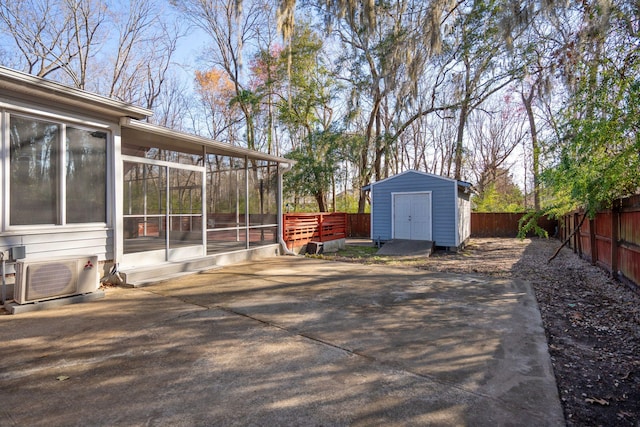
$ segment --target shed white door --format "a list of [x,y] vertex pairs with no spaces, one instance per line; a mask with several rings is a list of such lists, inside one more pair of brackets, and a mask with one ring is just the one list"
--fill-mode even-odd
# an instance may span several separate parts
[[418,193],[393,193],[393,239],[422,240],[432,240],[431,197],[431,192],[422,192]]

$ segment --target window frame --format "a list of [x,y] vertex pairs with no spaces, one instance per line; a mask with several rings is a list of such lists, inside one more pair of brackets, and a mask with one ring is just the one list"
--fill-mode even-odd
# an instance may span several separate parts
[[[107,123],[60,114],[56,114],[31,108],[12,105],[8,106],[0,101],[0,150],[2,150],[2,180],[3,192],[1,216],[1,232],[22,231],[50,229],[61,229],[68,230],[94,228],[107,228],[113,221],[113,214],[109,208],[113,192],[113,186],[111,182],[113,175],[113,140],[117,133],[113,126]],[[11,198],[10,122],[11,116],[40,121],[46,121],[59,126],[58,156],[57,187],[58,197],[56,201],[57,217],[57,224],[30,224],[14,225],[10,224]],[[66,218],[67,200],[67,127],[88,131],[98,131],[106,133],[105,146],[106,159],[105,164],[105,180],[104,184],[105,194],[105,222],[68,223]]]

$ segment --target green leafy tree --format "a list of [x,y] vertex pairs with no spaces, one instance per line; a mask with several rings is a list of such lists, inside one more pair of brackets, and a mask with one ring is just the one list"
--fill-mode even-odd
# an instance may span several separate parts
[[640,36],[633,28],[637,23],[637,14],[630,13],[634,5],[626,2],[607,6],[603,4],[586,2],[581,5],[581,26],[575,33],[570,49],[564,52],[562,60],[571,97],[565,109],[564,124],[560,137],[551,147],[555,162],[543,175],[544,182],[554,190],[556,211],[561,214],[576,208],[584,208],[588,217],[593,217],[598,210],[611,207],[615,200],[638,192],[640,188],[640,137],[638,133],[640,126],[640,65],[637,48]]
[[304,144],[287,154],[287,158],[297,161],[291,172],[284,175],[284,191],[288,194],[294,194],[298,196],[312,196],[317,204],[319,212],[327,212],[327,197],[334,176],[337,172],[340,158],[341,134],[330,131],[314,132]]
[[512,177],[509,173],[508,169],[500,168],[496,168],[486,183],[479,188],[480,191],[478,195],[472,198],[473,210],[477,212],[522,212],[524,205],[524,196],[521,190],[513,181]]
[[601,75],[602,83],[595,91],[578,92],[573,108],[586,109],[588,104],[592,112],[582,117],[575,117],[568,120],[565,130],[565,138],[557,147],[558,163],[543,175],[546,183],[555,189],[556,202],[565,212],[579,207],[585,209],[591,218],[598,210],[611,207],[614,200],[636,193],[640,187],[640,139],[638,135],[640,107],[640,81],[633,77],[621,78],[617,70],[611,70]]
[[499,188],[498,183],[492,183],[485,188],[484,192],[473,199],[473,207],[475,212],[522,212],[524,198],[520,189],[515,185],[511,183],[507,188]]
[[[277,106],[278,118],[287,130],[293,149],[287,156],[298,162],[291,173],[286,175],[285,191],[292,196],[313,196],[317,203],[319,212],[327,211],[327,199],[342,151],[340,147],[341,133],[335,130],[333,124],[333,111],[331,107],[333,91],[338,87],[325,66],[321,55],[323,43],[319,35],[307,25],[298,25],[287,50],[283,50],[279,67],[281,76],[288,76],[288,86],[283,87],[282,97]],[[288,59],[289,53],[294,60],[290,65]]]

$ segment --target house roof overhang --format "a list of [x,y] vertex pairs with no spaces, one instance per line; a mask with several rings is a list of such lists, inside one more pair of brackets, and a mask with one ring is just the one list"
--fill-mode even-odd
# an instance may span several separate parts
[[151,110],[84,91],[28,74],[0,66],[0,91],[4,94],[25,100],[54,105],[58,108],[65,107],[88,113],[92,113],[109,118],[129,117],[137,119],[145,119],[153,114]]
[[202,137],[173,130],[168,128],[129,118],[123,118],[119,121],[122,128],[122,136],[124,140],[133,141],[136,145],[162,148],[194,154],[203,154],[202,147],[206,148],[207,152],[220,155],[236,157],[247,157],[251,159],[270,161],[277,162],[287,168],[296,163],[293,160],[267,154]]

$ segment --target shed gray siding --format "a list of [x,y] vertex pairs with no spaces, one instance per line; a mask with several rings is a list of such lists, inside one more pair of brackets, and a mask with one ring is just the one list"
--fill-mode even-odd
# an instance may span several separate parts
[[409,171],[376,183],[371,186],[372,210],[371,239],[385,241],[392,239],[392,193],[421,192],[430,191],[432,204],[432,238],[436,245],[440,246],[453,247],[457,246],[456,241],[457,232],[456,227],[457,187],[456,181],[450,179],[413,171]]

